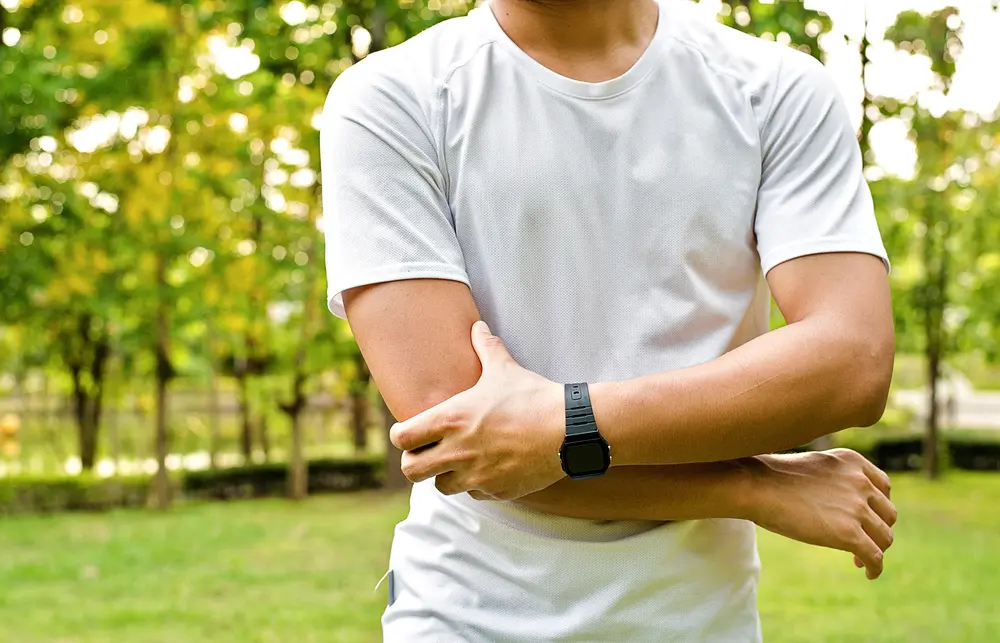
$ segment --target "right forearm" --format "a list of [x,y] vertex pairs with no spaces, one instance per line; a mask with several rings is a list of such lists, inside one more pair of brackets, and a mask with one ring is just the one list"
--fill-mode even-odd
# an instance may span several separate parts
[[680,521],[719,518],[753,519],[753,503],[760,500],[751,490],[760,459],[749,458],[745,460],[703,464],[612,468],[603,478],[575,481],[566,479],[544,490],[521,499],[519,503],[530,508],[560,516],[596,520],[631,520]]

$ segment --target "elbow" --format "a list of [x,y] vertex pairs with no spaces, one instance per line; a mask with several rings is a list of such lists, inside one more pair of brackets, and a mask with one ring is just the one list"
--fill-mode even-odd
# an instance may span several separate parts
[[848,376],[854,385],[848,388],[852,391],[849,407],[851,410],[850,427],[871,427],[880,421],[886,409],[892,377],[895,350],[894,337],[890,333],[887,338],[862,338],[855,350],[850,352],[856,357],[849,367],[850,371]]

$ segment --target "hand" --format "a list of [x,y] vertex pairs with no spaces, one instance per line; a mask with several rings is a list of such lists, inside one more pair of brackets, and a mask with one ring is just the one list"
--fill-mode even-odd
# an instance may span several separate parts
[[390,441],[403,451],[401,470],[412,483],[436,477],[436,486],[444,494],[470,493],[478,499],[513,500],[545,488],[564,477],[558,453],[565,435],[563,386],[523,368],[511,358],[499,337],[493,336],[485,322],[477,322],[472,328],[472,344],[482,364],[482,375],[475,386],[404,422],[395,424],[390,431]]
[[856,452],[844,448],[830,451],[787,455],[764,456],[753,460],[761,466],[754,469],[758,475],[754,487],[757,493],[751,519],[765,529],[805,543],[846,551],[855,554],[855,566],[866,568],[866,576],[873,581],[882,574],[884,553],[893,543],[892,527],[897,520],[897,512],[890,499],[890,482],[888,476]]

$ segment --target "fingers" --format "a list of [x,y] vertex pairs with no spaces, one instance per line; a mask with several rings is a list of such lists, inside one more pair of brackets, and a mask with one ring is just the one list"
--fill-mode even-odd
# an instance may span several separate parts
[[436,476],[435,485],[439,492],[445,495],[455,495],[469,490],[463,486],[457,473],[453,472],[448,472]]
[[883,553],[880,548],[864,530],[859,528],[858,532],[855,536],[852,548],[856,557],[862,562],[866,570],[866,575],[868,579],[873,580],[877,578],[882,574],[883,568]]
[[889,549],[892,545],[894,540],[893,534],[891,529],[878,514],[873,511],[869,511],[867,515],[862,518],[862,526],[869,537],[880,549],[883,553]]
[[434,407],[415,416],[404,422],[394,424],[390,430],[390,442],[399,449],[405,451],[412,451],[439,442],[444,436],[446,432],[446,423],[441,420],[442,413],[439,407]]
[[442,447],[427,449],[417,454],[410,451],[404,451],[401,458],[401,470],[405,477],[413,483],[417,483],[435,476],[447,473],[453,470],[453,464],[447,457]]
[[891,482],[888,475],[866,459],[864,459],[864,471],[867,476],[879,491],[887,498],[891,497]]
[[868,503],[871,508],[888,527],[893,527],[897,521],[898,515],[896,508],[889,498],[880,494],[872,494]]
[[502,340],[498,337],[492,334],[487,324],[483,321],[478,321],[472,328],[472,344],[482,364],[484,373],[490,367],[508,362],[512,360]]

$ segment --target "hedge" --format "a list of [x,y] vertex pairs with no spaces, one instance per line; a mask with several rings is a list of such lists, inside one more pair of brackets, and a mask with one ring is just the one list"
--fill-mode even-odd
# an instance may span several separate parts
[[49,513],[67,511],[98,511],[116,508],[140,507],[145,505],[149,496],[150,478],[145,476],[134,476],[103,479],[86,475],[49,477],[33,476],[20,476],[13,478],[0,478],[0,516],[27,513]]
[[[81,475],[51,477],[25,476],[0,479],[0,516],[27,513],[47,513],[63,511],[93,511],[146,506],[151,484],[149,476],[121,477],[104,479]],[[286,495],[287,465],[282,462],[185,473],[176,482],[184,498],[206,500],[226,500]],[[923,443],[922,437],[909,431],[885,433],[870,429],[845,432],[837,437],[837,445],[857,450],[886,471],[907,471],[920,469],[922,463]],[[369,459],[342,460],[322,459],[309,462],[308,488],[310,493],[342,492],[378,488],[381,484],[384,471],[381,461]],[[1000,471],[1000,432],[984,431],[947,432],[942,443],[944,461],[954,468],[979,471]]]
[[[146,506],[150,495],[151,477],[145,476],[99,478],[88,475],[73,476],[22,476],[0,479],[0,516],[30,513],[50,513],[64,511],[98,511]],[[267,463],[224,469],[189,472],[178,477],[176,483],[185,498],[223,500],[285,495],[287,482],[287,465],[283,463]],[[323,459],[309,462],[308,488],[311,493],[342,492],[381,487],[383,463],[373,460],[345,460]]]
[[[922,467],[924,442],[923,433],[909,428],[891,427],[885,428],[876,427],[869,429],[852,429],[835,435],[835,445],[856,450],[885,471],[909,471],[918,470]],[[973,430],[943,430],[940,437],[940,456],[944,464],[957,469],[979,471],[1000,471],[1000,431],[987,429]]]
[[[223,500],[285,495],[287,485],[288,467],[283,463],[269,463],[187,473],[182,480],[182,489],[185,497],[191,498]],[[372,460],[340,460],[331,459],[310,461],[308,471],[308,489],[310,493],[341,492],[376,488],[381,486],[383,463]]]
[[[949,440],[942,445],[942,454],[951,467],[964,470],[983,471],[1000,471],[1000,443],[986,440],[973,442]],[[875,445],[871,452],[865,454],[876,466],[887,471],[910,471],[922,469],[924,442],[920,437],[911,439],[884,441]]]

